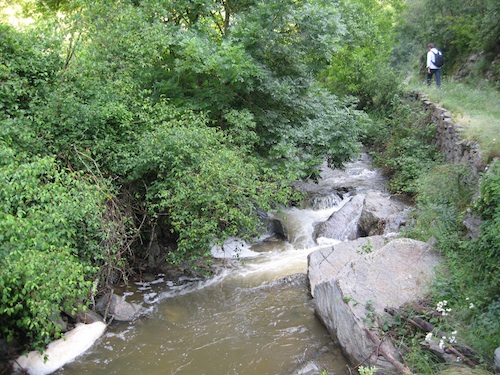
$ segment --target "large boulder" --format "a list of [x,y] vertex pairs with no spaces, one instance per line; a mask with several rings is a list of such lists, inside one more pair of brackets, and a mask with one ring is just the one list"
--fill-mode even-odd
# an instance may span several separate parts
[[[49,344],[45,352],[41,354],[37,351],[33,351],[25,355],[20,356],[14,363],[14,374],[44,375],[52,373],[88,350],[94,343],[105,331],[106,324],[102,322],[96,322],[91,324],[77,324],[74,329],[65,334],[64,338],[56,340]],[[47,361],[43,360],[46,355]]]
[[317,285],[332,280],[347,263],[354,259],[362,256],[367,253],[378,249],[384,246],[390,240],[383,236],[373,236],[356,239],[358,240],[344,242],[312,252],[308,257],[308,276],[311,295],[315,296],[315,289]]
[[404,212],[407,207],[406,205],[388,196],[378,192],[369,192],[366,195],[362,212],[359,219],[358,227],[359,237],[369,236],[378,235],[389,233],[396,233],[405,220]]
[[[313,289],[316,313],[323,322],[330,333],[340,344],[347,358],[353,363],[364,363],[371,366],[375,365],[386,374],[396,372],[392,361],[385,360],[388,358],[399,359],[398,351],[389,340],[383,340],[380,346],[367,337],[367,330],[377,332],[378,316],[383,316],[385,307],[398,307],[410,301],[419,299],[428,293],[428,287],[434,276],[434,269],[440,258],[429,245],[420,241],[402,238],[391,241],[378,249],[374,245],[372,252],[365,246],[365,254],[350,256],[333,250],[319,266],[312,266],[318,262],[311,261],[320,256],[312,252],[309,258],[309,277],[315,285]],[[324,273],[329,272],[327,276],[318,275],[318,272]],[[383,351],[388,355],[380,356]]]
[[337,211],[332,214],[328,219],[328,220],[320,224],[317,229],[316,238],[320,238],[322,237],[341,240],[355,240],[358,236],[358,223],[364,206],[365,194],[358,194],[354,196]]

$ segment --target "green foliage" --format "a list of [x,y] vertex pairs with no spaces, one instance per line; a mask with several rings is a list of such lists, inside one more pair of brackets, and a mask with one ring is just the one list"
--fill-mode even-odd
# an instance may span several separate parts
[[[500,328],[498,321],[498,296],[500,292],[500,256],[498,245],[500,238],[500,223],[499,219],[500,195],[499,184],[500,172],[499,163],[495,162],[481,178],[479,195],[473,207],[471,202],[475,184],[464,167],[456,166],[440,166],[420,179],[415,225],[406,234],[424,240],[435,237],[437,249],[444,254],[443,268],[436,280],[433,293],[436,300],[447,300],[454,308],[453,320],[457,327],[465,327],[463,335],[471,346],[487,356],[497,347]],[[481,217],[482,221],[477,238],[467,239],[463,232],[463,218],[472,206]]]
[[[295,199],[289,181],[316,176],[323,161],[339,168],[359,152],[359,139],[371,122],[357,107],[359,101],[343,94],[357,92],[345,90],[334,96],[317,78],[327,64],[338,62],[350,41],[344,40],[349,23],[352,39],[361,43],[361,37],[353,37],[356,30],[385,43],[390,22],[378,17],[376,27],[370,28],[366,12],[362,13],[365,23],[359,30],[354,27],[357,8],[355,0],[345,7],[337,1],[187,1],[167,2],[159,0],[101,1],[20,1],[37,23],[22,32],[0,23],[0,125],[3,131],[0,140],[0,260],[3,271],[0,280],[4,293],[0,308],[0,320],[4,336],[30,340],[39,348],[60,332],[53,322],[58,313],[89,295],[90,280],[99,279],[104,286],[126,269],[125,253],[129,252],[132,218],[148,227],[164,224],[170,255],[170,260],[176,262],[206,255],[210,245],[231,236],[251,237],[259,231],[256,209],[270,210]],[[379,90],[380,98],[372,102],[384,102],[393,86],[389,76],[381,86],[366,73],[362,81],[355,81],[356,88],[366,85],[372,94]],[[377,50],[365,43],[360,60],[364,73],[373,72],[371,60]],[[380,8],[373,1],[361,6],[365,11]],[[139,237],[149,241],[147,229]]]
[[469,329],[465,333],[465,339],[475,348],[481,353],[485,353],[485,355],[490,355],[499,346],[500,328],[500,323],[498,318],[500,315],[500,299],[497,298],[489,301],[487,305],[473,314],[469,315],[466,322],[470,324]]
[[435,86],[428,87],[424,84],[412,85],[412,90],[417,91],[423,91],[429,98],[433,102],[441,106],[453,114],[453,121],[462,126],[461,136],[463,139],[477,142],[480,147],[483,161],[487,163],[496,157],[500,157],[500,139],[497,134],[500,134],[500,122],[496,120],[500,115],[500,92],[494,87],[490,81],[483,79],[475,79],[473,83],[469,84],[455,80],[448,79],[439,91]]
[[[467,297],[473,300],[475,305],[479,307],[485,307],[497,297],[500,290],[499,265],[499,259],[500,255],[498,246],[500,235],[500,222],[499,218],[500,196],[498,186],[500,169],[497,161],[486,174],[481,178],[480,193],[476,203],[476,208],[482,219],[478,237],[468,240],[459,236],[448,228],[448,232],[441,233],[442,239],[439,248],[446,254],[450,274],[447,275],[449,287],[444,290],[458,294],[458,298]],[[466,279],[466,287],[461,287]],[[460,221],[460,216],[455,220]]]
[[399,43],[395,48],[400,54],[406,56],[408,62],[420,61],[418,65],[411,67],[425,74],[425,57],[427,44],[432,42],[445,53],[446,63],[443,69],[444,73],[455,72],[462,66],[469,56],[480,54],[480,58],[477,62],[481,68],[478,75],[473,69],[469,71],[468,78],[476,78],[489,71],[495,78],[498,74],[495,61],[500,26],[496,16],[500,10],[500,4],[494,0],[453,1],[445,0],[421,0],[407,2],[407,9],[398,26]]
[[291,190],[280,184],[263,180],[253,160],[247,160],[244,154],[229,147],[222,132],[206,126],[206,118],[191,112],[179,114],[169,106],[162,107],[161,102],[156,106],[158,114],[163,111],[174,118],[166,118],[150,132],[143,134],[137,142],[137,154],[130,166],[130,175],[134,180],[148,176],[148,185],[144,198],[149,204],[150,215],[154,217],[166,215],[173,230],[178,236],[177,251],[171,254],[171,260],[175,262],[207,255],[211,245],[216,241],[223,241],[229,237],[238,235],[243,237],[257,234],[259,222],[255,213],[256,208],[269,210],[274,203],[285,203],[291,196]]
[[359,366],[358,369],[359,374],[362,375],[372,375],[376,373],[377,371],[377,367],[373,366],[371,367]]
[[373,245],[370,239],[368,239],[361,247],[361,248],[356,250],[356,253],[362,255],[371,253],[373,250]]
[[384,172],[390,177],[389,186],[392,192],[413,195],[417,190],[417,179],[434,165],[438,157],[437,149],[431,144],[436,128],[422,111],[413,100],[403,97],[395,96],[389,110],[371,114],[375,119],[374,124],[368,131],[364,142],[375,145],[374,160],[377,165],[383,168]]
[[422,174],[416,182],[416,186],[417,198],[416,198],[418,214],[412,226],[408,231],[407,234],[426,241],[430,238],[434,238],[439,242],[447,242],[458,232],[462,231],[462,222],[466,213],[467,208],[470,206],[475,183],[470,171],[465,166],[459,165],[439,165]]
[[336,50],[332,55],[327,69],[323,71],[322,77],[331,91],[340,94],[349,94],[358,97],[361,106],[373,108],[389,104],[392,96],[397,89],[401,80],[390,66],[391,53],[393,46],[393,28],[402,4],[400,0],[390,1],[370,1],[340,1],[335,4],[340,10],[340,23],[343,28],[343,36],[337,44]]
[[62,65],[56,50],[50,48],[51,42],[39,34],[32,32],[22,33],[14,31],[11,27],[0,23],[0,69],[0,124],[3,136],[10,141],[12,146],[19,152],[30,150],[36,153],[42,152],[43,148],[35,137],[35,133],[31,125],[33,115],[36,108],[44,102],[44,98],[49,94],[56,77],[55,73]]
[[16,158],[14,152],[2,142],[0,165],[0,254],[2,300],[0,304],[0,317],[2,332],[7,338],[30,339],[33,345],[40,348],[60,332],[54,321],[60,311],[70,311],[77,302],[88,296],[91,278],[96,274],[95,264],[102,260],[102,254],[96,251],[100,248],[102,236],[100,232],[103,196],[101,192],[82,175],[59,170],[53,158],[34,158],[28,161]]
[[73,312],[77,302],[88,298],[91,284],[85,277],[89,270],[74,256],[68,248],[52,248],[44,251],[39,251],[32,249],[23,249],[23,251],[12,251],[0,261],[2,272],[0,279],[0,287],[2,291],[2,298],[0,302],[0,313],[1,333],[9,341],[15,339],[19,343],[21,339],[23,344],[29,344],[40,350],[54,338],[61,337],[61,327],[56,323],[61,311]]
[[[379,153],[374,156],[376,162],[388,170],[392,178],[391,187],[397,191],[409,192],[414,196],[416,203],[411,224],[402,235],[426,241],[432,239],[437,249],[443,256],[442,267],[434,283],[432,296],[436,302],[446,300],[454,311],[446,322],[438,320],[432,322],[439,325],[448,324],[442,329],[458,330],[462,339],[479,352],[481,356],[489,356],[499,344],[498,297],[500,291],[499,264],[500,222],[499,218],[500,196],[499,162],[493,162],[481,177],[478,191],[478,182],[469,169],[462,165],[437,164],[438,154],[428,146],[432,142],[434,126],[428,125],[428,119],[413,108],[411,101],[398,101],[389,109],[372,114],[374,120],[366,135],[366,140]],[[421,336],[413,337],[414,333],[404,339],[407,345],[413,348],[404,356],[411,368],[421,373],[435,373],[441,361],[420,348]],[[482,219],[477,238],[471,238],[464,225],[474,214]]]
[[435,354],[428,350],[425,350],[420,343],[422,342],[424,338],[423,335],[419,335],[412,338],[408,338],[408,345],[410,350],[406,353],[404,357],[407,364],[415,373],[420,374],[435,374],[439,371],[441,363],[440,359]]

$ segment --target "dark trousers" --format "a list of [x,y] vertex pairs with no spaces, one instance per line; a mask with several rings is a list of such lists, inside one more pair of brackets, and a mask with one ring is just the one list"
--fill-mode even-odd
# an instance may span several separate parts
[[433,75],[435,74],[436,78],[436,83],[438,88],[442,87],[441,86],[441,74],[440,69],[430,69],[430,73],[427,73],[427,85],[430,86],[431,84]]

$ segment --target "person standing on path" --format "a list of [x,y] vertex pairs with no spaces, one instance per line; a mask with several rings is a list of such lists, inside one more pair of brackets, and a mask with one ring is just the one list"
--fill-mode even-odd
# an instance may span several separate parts
[[437,87],[440,88],[441,86],[441,72],[439,67],[438,67],[434,64],[436,56],[436,54],[439,52],[432,42],[428,45],[427,60],[427,85],[430,86],[431,84],[433,75],[435,74]]

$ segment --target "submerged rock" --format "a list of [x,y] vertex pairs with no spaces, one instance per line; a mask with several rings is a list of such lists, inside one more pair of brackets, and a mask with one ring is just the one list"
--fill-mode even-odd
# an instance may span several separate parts
[[111,295],[113,296],[104,295],[97,301],[96,308],[101,314],[111,316],[114,320],[119,321],[129,321],[133,320],[137,316],[138,316],[142,309],[142,306],[138,304],[126,302],[125,297],[121,297],[115,294]]

